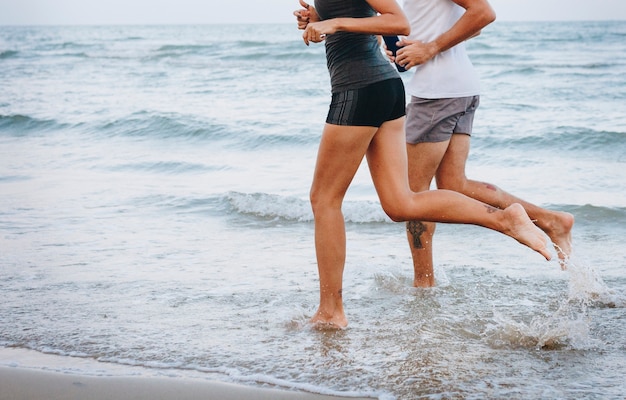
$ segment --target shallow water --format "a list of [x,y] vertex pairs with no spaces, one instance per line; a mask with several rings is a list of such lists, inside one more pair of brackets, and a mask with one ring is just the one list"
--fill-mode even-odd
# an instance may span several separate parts
[[[437,288],[411,289],[412,269],[402,225],[390,222],[381,211],[365,168],[360,171],[346,198],[348,249],[344,294],[350,328],[340,332],[315,332],[306,325],[318,301],[312,218],[307,198],[317,144],[330,94],[322,47],[304,47],[294,26],[4,27],[0,29],[0,271],[0,346],[103,362],[116,366],[142,366],[148,371],[175,371],[255,385],[267,384],[318,392],[366,395],[383,399],[520,398],[622,398],[626,391],[625,295],[626,173],[622,167],[626,148],[626,23],[497,23],[469,44],[472,57],[482,77],[484,88],[467,175],[494,183],[540,205],[575,214],[574,253],[567,272],[504,236],[472,226],[439,225],[435,243]],[[83,373],[99,373],[78,362]]]

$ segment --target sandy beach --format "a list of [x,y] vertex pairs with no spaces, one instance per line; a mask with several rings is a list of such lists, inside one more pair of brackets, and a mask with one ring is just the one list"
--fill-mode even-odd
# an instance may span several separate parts
[[[36,399],[57,400],[120,400],[124,399],[143,400],[241,400],[246,399],[265,400],[337,400],[345,397],[325,395],[285,389],[255,387],[251,385],[236,384],[196,377],[166,376],[154,376],[142,368],[111,366],[91,360],[42,354],[37,352],[21,349],[6,349],[0,349],[0,400],[31,400]],[[84,370],[97,371],[97,375],[85,375]],[[121,375],[124,369],[126,375]]]
[[94,377],[9,367],[0,367],[0,400],[30,400],[34,399],[63,400],[118,400],[122,399],[149,400],[195,400],[200,399],[213,400],[241,400],[245,399],[268,400],[311,400],[338,399],[338,397],[273,389],[264,389],[219,382],[200,381],[174,378],[138,377]]

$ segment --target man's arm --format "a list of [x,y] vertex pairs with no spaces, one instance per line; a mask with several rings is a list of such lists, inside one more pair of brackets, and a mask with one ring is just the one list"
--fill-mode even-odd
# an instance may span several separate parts
[[494,11],[487,0],[451,0],[466,10],[463,16],[447,31],[442,34],[432,42],[426,43],[416,41],[402,40],[400,44],[403,48],[398,51],[396,58],[396,62],[408,69],[414,66],[422,64],[430,60],[438,54],[451,48],[462,42],[480,34],[481,30],[495,20],[496,16]]

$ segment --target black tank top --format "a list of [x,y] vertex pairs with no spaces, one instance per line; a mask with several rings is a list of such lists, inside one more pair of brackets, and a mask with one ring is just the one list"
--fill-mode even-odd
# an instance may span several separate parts
[[[372,35],[347,32],[337,32],[327,36],[325,41],[327,62],[333,93],[354,89],[358,89],[379,81],[399,77],[399,74],[382,52],[376,36]],[[316,10],[321,20],[343,17],[362,18],[375,16],[377,14],[365,0],[315,0]]]

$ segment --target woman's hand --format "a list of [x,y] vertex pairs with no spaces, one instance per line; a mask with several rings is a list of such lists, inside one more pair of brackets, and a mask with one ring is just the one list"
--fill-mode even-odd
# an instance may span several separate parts
[[304,31],[303,36],[304,41],[307,46],[312,42],[317,43],[322,42],[327,37],[325,36],[335,33],[337,30],[334,18],[329,20],[318,22],[309,22]]
[[303,0],[299,0],[300,4],[303,8],[292,12],[297,19],[298,29],[302,30],[306,29],[307,25],[311,22],[319,22],[319,17],[314,7],[307,3]]

